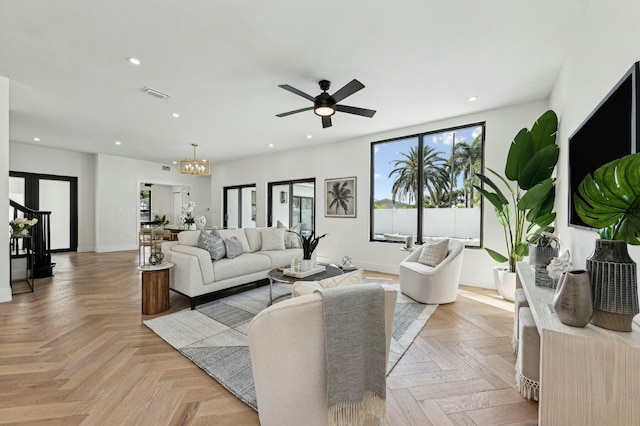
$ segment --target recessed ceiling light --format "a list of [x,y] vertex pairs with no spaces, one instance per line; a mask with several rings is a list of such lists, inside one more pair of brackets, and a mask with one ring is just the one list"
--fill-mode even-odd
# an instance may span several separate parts
[[132,64],[137,65],[141,65],[141,61],[139,59],[132,57],[130,57],[126,59]]
[[176,165],[177,163],[177,161],[173,161],[173,164]]
[[174,112],[173,114],[172,112],[172,117],[177,118],[181,117],[180,116],[180,114]]
[[310,139],[312,138],[312,135],[308,134],[310,135],[307,135],[307,138]]
[[273,148],[274,146],[273,142],[272,144],[271,142],[269,145],[270,148]]
[[470,102],[473,102],[477,100],[478,99],[477,96],[472,96],[468,98],[469,103]]
[[35,137],[34,136],[33,141],[38,142],[40,141],[40,138],[39,137]]
[[121,145],[122,144],[121,141],[115,141],[115,145]]

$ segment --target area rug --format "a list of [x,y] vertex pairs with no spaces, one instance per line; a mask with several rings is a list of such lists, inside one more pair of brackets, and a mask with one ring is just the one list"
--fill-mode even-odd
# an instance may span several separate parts
[[[247,330],[249,323],[256,314],[267,307],[268,295],[268,285],[237,294],[199,306],[194,310],[186,310],[144,321],[145,325],[216,380],[242,401],[257,411],[257,404],[248,345]],[[438,305],[426,305],[418,303],[403,295],[398,289],[398,299],[395,314],[387,374],[388,375],[426,323]],[[283,299],[290,295],[291,285],[273,284],[273,296]],[[378,283],[389,283],[367,279],[363,282]]]

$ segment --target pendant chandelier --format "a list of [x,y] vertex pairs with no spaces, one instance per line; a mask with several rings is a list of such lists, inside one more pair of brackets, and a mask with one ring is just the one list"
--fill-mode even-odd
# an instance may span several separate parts
[[206,176],[210,175],[210,163],[206,160],[196,160],[196,150],[197,144],[192,144],[194,151],[193,159],[187,158],[179,161],[179,168],[181,173],[185,174],[202,175]]

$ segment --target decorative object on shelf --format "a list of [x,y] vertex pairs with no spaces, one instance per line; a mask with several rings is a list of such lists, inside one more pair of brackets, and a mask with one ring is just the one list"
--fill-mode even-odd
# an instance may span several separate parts
[[16,236],[16,237],[29,235],[29,231],[34,225],[38,223],[38,219],[36,218],[31,219],[21,218],[15,218],[9,222],[11,231],[11,236]]
[[530,235],[527,239],[529,243],[529,263],[534,270],[535,282],[536,286],[555,288],[556,283],[548,275],[547,267],[553,258],[558,256],[560,245],[559,239],[553,235],[547,232],[542,232]]
[[201,229],[205,227],[206,223],[206,217],[203,215],[199,215],[195,217],[195,224],[197,228]]
[[413,248],[414,242],[413,236],[411,235],[406,237],[404,249],[409,249]]
[[196,160],[196,152],[197,144],[191,144],[194,150],[193,159],[187,158],[179,161],[179,168],[181,173],[186,174],[190,174],[208,176],[210,175],[210,163],[206,160]]
[[627,253],[627,244],[640,245],[640,153],[628,155],[601,166],[592,175],[588,175],[582,180],[574,197],[576,212],[586,224],[599,230],[600,239],[596,241],[594,253],[587,259],[587,268],[589,272],[594,300],[594,314],[591,321],[594,325],[617,331],[631,331],[633,318],[639,311],[636,264]]
[[[506,256],[486,247],[485,249],[493,259],[500,263],[508,262],[507,272],[513,275],[513,283],[515,283],[515,266],[528,252],[527,235],[553,230],[552,224],[555,219],[553,209],[555,197],[555,178],[551,177],[558,160],[559,149],[556,143],[556,136],[558,121],[554,111],[550,110],[540,116],[530,130],[523,128],[515,137],[510,147],[506,160],[504,177],[492,169],[488,170],[506,186],[511,199],[507,199],[502,191],[494,181],[485,175],[477,174],[483,185],[473,185],[492,206],[498,220],[503,228],[506,244]],[[512,295],[516,290],[509,288],[507,294]],[[493,277],[497,277],[503,272],[495,272]],[[531,223],[525,227],[527,222]]]
[[546,268],[549,276],[552,281],[552,288],[556,288],[560,278],[563,273],[568,271],[572,269],[572,264],[570,261],[570,252],[567,250],[560,254],[557,258],[552,259],[550,263]]
[[348,178],[325,179],[325,217],[356,218],[356,177],[346,177]]
[[352,257],[348,255],[344,255],[342,259],[342,263],[339,267],[345,272],[352,271],[357,269],[352,263]]
[[592,317],[594,312],[589,273],[585,270],[572,270],[563,273],[560,278],[557,287],[553,300],[553,308],[560,321],[564,324],[575,327],[584,327],[588,324]]

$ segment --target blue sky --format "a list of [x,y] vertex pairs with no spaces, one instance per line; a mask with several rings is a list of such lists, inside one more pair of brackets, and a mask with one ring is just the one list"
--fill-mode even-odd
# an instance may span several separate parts
[[[394,169],[392,161],[405,158],[400,153],[408,153],[411,147],[417,147],[418,141],[418,137],[404,139],[383,143],[374,144],[374,200],[391,199],[391,189],[393,184],[394,178],[388,178],[390,172]],[[470,144],[476,136],[481,133],[482,128],[479,126],[475,126],[451,131],[431,134],[425,137],[425,145],[430,146],[441,152],[443,157],[450,158],[454,134],[455,132],[455,143],[465,142]]]

